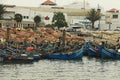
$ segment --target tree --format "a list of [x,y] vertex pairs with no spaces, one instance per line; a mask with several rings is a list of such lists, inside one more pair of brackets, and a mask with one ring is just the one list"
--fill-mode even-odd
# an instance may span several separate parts
[[3,19],[3,15],[5,12],[5,6],[1,4],[0,5],[0,20]]
[[41,21],[41,17],[37,15],[37,16],[34,17],[34,22],[36,23],[35,27],[35,31],[39,25],[39,24]]
[[58,27],[58,29],[62,27],[67,27],[67,22],[66,22],[64,14],[61,12],[58,12],[54,13],[54,15],[52,21],[53,22],[53,26]]
[[18,24],[22,22],[22,15],[20,14],[15,14],[14,20],[17,22],[17,26],[18,28]]
[[99,20],[101,16],[99,15],[101,14],[94,9],[91,9],[89,13],[88,11],[88,16],[87,14],[86,19],[89,19],[87,20],[91,21],[92,25],[92,28],[90,29],[94,29],[94,25],[95,21]]

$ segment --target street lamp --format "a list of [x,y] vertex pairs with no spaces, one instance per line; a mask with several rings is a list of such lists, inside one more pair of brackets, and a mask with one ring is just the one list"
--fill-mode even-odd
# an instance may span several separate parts
[[100,25],[101,13],[100,15],[101,9],[99,8],[99,4],[98,7],[97,11],[99,14],[99,18],[100,16],[99,21],[98,28],[100,31]]

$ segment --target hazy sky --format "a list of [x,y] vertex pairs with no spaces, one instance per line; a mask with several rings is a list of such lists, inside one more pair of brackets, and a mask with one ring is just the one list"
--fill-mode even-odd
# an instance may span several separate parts
[[[120,9],[120,0],[85,0],[86,2],[90,3],[90,5],[92,8],[95,7],[93,8],[97,7],[98,4],[106,10],[108,10],[112,8]],[[0,0],[1,3],[10,4],[12,4],[22,6],[33,6],[37,7],[43,2],[47,0]],[[80,1],[83,2],[84,0],[50,0],[53,1],[57,1],[55,2],[59,5],[66,5],[76,1]]]

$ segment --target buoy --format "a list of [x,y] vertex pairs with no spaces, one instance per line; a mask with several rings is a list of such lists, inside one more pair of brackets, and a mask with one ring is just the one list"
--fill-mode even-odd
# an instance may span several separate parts
[[35,48],[31,47],[27,47],[26,50],[29,51],[33,50]]
[[10,57],[9,55],[8,60],[11,61],[12,59],[11,55]]

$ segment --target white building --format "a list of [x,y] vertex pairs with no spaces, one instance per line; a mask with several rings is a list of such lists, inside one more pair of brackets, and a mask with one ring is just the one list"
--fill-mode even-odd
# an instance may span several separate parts
[[118,30],[116,29],[120,30],[120,15],[119,10],[112,8],[114,9],[111,9],[105,12],[107,13],[103,14],[103,15],[100,20],[100,22],[99,20],[95,22],[95,27],[98,27],[99,22],[100,23],[100,26],[101,30]]
[[[2,26],[6,26],[7,23],[7,25],[9,24],[10,26],[14,26],[16,25],[10,25],[10,21],[11,22],[15,24],[16,22],[13,20],[11,20],[15,17],[13,16],[18,13],[22,15],[23,16],[22,25],[23,26],[34,26],[34,18],[36,15],[40,16],[42,21],[40,22],[46,25],[47,24],[52,24],[52,19],[55,11],[56,12],[63,12],[65,16],[66,20],[67,21],[69,26],[72,24],[74,24],[73,22],[77,21],[76,20],[76,19],[80,19],[80,20],[84,19],[81,17],[85,16],[84,13],[85,13],[89,10],[78,9],[80,8],[76,9],[70,8],[61,7],[57,6],[57,4],[49,0],[48,0],[44,2],[39,6],[41,7],[29,7],[19,6],[11,5],[7,5],[6,11],[8,12],[4,14],[4,16],[5,20],[8,20],[6,21],[1,21],[2,25]],[[50,18],[46,20],[46,17]]]
[[120,28],[120,15],[119,10],[118,10],[114,8],[112,9],[111,9],[106,12],[106,22],[109,26],[111,30],[116,30],[114,29]]
[[[63,12],[65,16],[66,20],[68,24],[68,26],[78,26],[82,27],[83,25],[83,27],[88,26],[90,25],[90,21],[89,21],[85,19],[88,12],[89,10],[90,12],[90,5],[87,3],[85,3],[85,5],[81,2],[75,2],[69,6],[70,5],[64,6],[66,7],[61,7],[56,4],[56,3],[49,0],[46,0],[46,1],[42,3],[39,7],[29,7],[19,6],[11,5],[7,5],[6,11],[8,12],[4,14],[4,19],[6,20],[2,20],[0,21],[1,25],[1,26],[5,26],[8,25],[14,27],[16,23],[13,19],[15,14],[19,13],[20,14],[23,16],[22,25],[22,26],[26,27],[24,26],[34,26],[35,22],[34,24],[34,18],[37,14],[38,15],[41,17],[41,24],[52,24],[52,19],[55,11],[56,12]],[[113,30],[117,28],[115,27],[119,27],[120,23],[120,15],[118,10],[112,9],[113,10],[111,13],[111,10],[106,12],[107,13],[103,15],[100,20],[95,22],[95,26],[97,29],[99,22],[100,24],[100,29],[102,30],[106,30],[110,28],[108,27],[112,27],[109,29]],[[46,19],[46,17],[48,18],[50,19]]]
[[[90,4],[88,2],[84,2],[76,1],[68,5],[63,6],[66,8],[77,9],[90,9]],[[71,5],[72,5],[72,6],[71,7]]]

